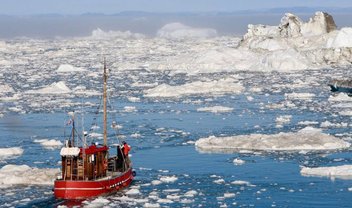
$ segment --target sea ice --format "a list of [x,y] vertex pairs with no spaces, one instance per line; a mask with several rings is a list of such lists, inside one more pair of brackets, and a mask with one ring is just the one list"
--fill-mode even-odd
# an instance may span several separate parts
[[158,179],[162,182],[167,183],[172,183],[176,181],[177,180],[179,179],[175,176],[163,176]]
[[245,164],[245,161],[238,158],[235,158],[233,161],[234,164],[237,165],[241,165]]
[[340,165],[342,166],[323,167],[310,168],[308,167],[302,167],[301,171],[300,171],[303,176],[316,176],[333,178],[352,179],[352,165]]
[[71,92],[71,91],[66,85],[64,81],[58,81],[60,82],[53,83],[50,85],[37,90],[29,90],[25,93],[30,94],[66,94]]
[[197,111],[204,112],[220,113],[225,113],[233,111],[233,108],[221,106],[214,106],[210,107],[206,107],[198,108]]
[[54,149],[59,148],[63,146],[63,143],[61,141],[53,139],[49,140],[50,139],[37,139],[33,141],[36,143],[37,143],[41,144],[44,148],[49,149]]
[[6,165],[0,169],[0,186],[1,184],[8,185],[52,185],[56,177],[59,173],[61,169],[52,169],[48,168],[42,169],[30,167],[26,165]]
[[2,160],[18,156],[22,155],[24,150],[20,147],[13,147],[9,148],[0,148],[0,160]]
[[312,150],[310,151],[319,150],[331,150],[344,149],[349,148],[351,144],[328,134],[322,133],[320,129],[316,129],[311,127],[307,127],[297,132],[281,133],[271,135],[261,134],[242,135],[229,137],[219,137],[211,136],[207,138],[201,138],[195,143],[196,149],[202,152],[237,152],[244,149],[247,150],[272,151],[289,151]]
[[71,66],[73,65],[67,64],[63,64],[59,66],[57,70],[57,72],[61,73],[74,72],[85,72],[86,70],[82,68]]
[[231,78],[226,78],[228,79],[223,79],[211,81],[197,81],[177,86],[172,86],[165,84],[163,84],[151,89],[145,90],[145,97],[179,97],[193,95],[199,95],[199,94],[208,96],[215,95],[213,96],[220,95],[231,93],[238,94],[244,90],[243,86],[235,80]]

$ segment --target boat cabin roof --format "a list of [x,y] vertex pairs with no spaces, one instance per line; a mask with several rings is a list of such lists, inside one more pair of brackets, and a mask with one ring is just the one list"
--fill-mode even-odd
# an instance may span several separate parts
[[85,154],[92,154],[100,152],[107,151],[109,148],[106,146],[97,146],[93,144],[91,145],[87,148],[80,148],[80,153],[83,153],[83,149]]
[[96,146],[94,143],[87,148],[80,147],[82,148],[74,147],[63,147],[60,152],[60,155],[63,156],[78,156],[79,154],[83,154],[83,150],[85,154],[94,154],[100,152],[108,151],[109,148],[106,146]]

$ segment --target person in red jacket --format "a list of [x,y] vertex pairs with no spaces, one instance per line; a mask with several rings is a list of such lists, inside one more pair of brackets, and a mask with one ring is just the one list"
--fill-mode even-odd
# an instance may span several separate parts
[[125,157],[128,157],[129,152],[131,149],[131,148],[124,140],[123,142],[123,152]]
[[126,161],[127,169],[130,165],[130,161],[131,162],[128,156],[129,154],[130,149],[131,151],[131,147],[124,141],[122,142],[123,144],[122,150]]

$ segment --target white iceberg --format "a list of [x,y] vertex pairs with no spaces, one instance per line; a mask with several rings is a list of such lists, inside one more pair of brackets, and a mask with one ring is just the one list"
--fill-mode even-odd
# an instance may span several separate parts
[[334,150],[350,148],[351,144],[347,142],[328,134],[322,133],[320,129],[316,129],[311,127],[307,127],[297,132],[281,133],[271,135],[261,134],[242,135],[229,137],[219,137],[211,136],[207,138],[202,138],[196,141],[195,145],[197,150],[204,152],[220,152],[227,153],[238,152],[241,150],[272,151],[299,151],[304,150],[308,151],[325,150]]
[[352,46],[352,28],[349,28],[345,27],[338,31],[335,37],[331,37],[327,42],[326,48],[340,48],[347,47],[351,48]]
[[173,22],[175,23],[170,23],[165,25],[160,29],[158,30],[157,35],[158,37],[174,39],[187,38],[205,38],[214,37],[218,34],[217,33],[215,29],[207,28],[194,28],[183,24],[178,22]]

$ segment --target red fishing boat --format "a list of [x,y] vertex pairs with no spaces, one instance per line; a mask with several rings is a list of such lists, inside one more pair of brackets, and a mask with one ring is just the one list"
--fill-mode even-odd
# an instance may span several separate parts
[[[106,65],[104,61],[103,88],[103,129],[104,145],[95,144],[87,145],[85,139],[81,147],[75,146],[75,133],[76,135],[74,113],[71,114],[72,118],[70,122],[72,125],[72,130],[70,138],[65,142],[65,146],[61,149],[60,153],[62,160],[62,171],[60,176],[54,181],[54,194],[56,198],[63,199],[83,199],[118,191],[130,185],[134,177],[135,173],[132,169],[132,165],[128,155],[129,146],[125,143],[116,147],[116,155],[112,156],[109,155],[109,148],[107,144],[107,78]],[[85,138],[86,134],[82,136]]]

